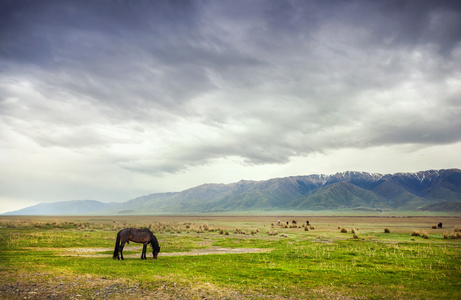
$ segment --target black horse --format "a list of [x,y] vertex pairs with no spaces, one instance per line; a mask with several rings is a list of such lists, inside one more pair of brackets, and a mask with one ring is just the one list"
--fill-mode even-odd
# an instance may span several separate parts
[[123,250],[125,243],[129,243],[131,241],[138,243],[143,243],[143,248],[141,258],[142,260],[146,259],[146,252],[147,244],[151,245],[153,252],[153,259],[157,259],[158,253],[160,252],[160,248],[157,239],[149,229],[144,229],[126,228],[119,231],[117,235],[114,252],[113,255],[113,259],[117,259],[120,260],[120,255],[123,261]]

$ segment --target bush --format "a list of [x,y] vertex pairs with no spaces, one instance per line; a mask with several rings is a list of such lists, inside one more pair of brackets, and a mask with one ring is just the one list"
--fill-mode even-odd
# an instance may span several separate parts
[[413,230],[411,234],[413,236],[420,236],[420,232],[415,230]]
[[425,232],[424,231],[421,235],[421,237],[425,238],[423,239],[428,239],[429,237],[427,233]]
[[347,229],[343,228],[341,228],[341,233],[347,233],[348,232]]
[[384,231],[386,233],[390,233],[390,230],[387,228],[385,228]]

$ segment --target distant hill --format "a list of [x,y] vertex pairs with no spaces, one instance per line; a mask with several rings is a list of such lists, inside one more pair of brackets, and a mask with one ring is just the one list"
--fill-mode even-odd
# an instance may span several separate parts
[[51,203],[43,203],[33,206],[22,209],[16,211],[5,213],[5,215],[81,215],[99,213],[97,212],[103,213],[116,204],[114,203],[105,203],[93,200],[74,200],[72,201],[66,201]]
[[461,212],[461,202],[441,202],[443,203],[438,203],[425,206],[419,209],[421,211],[425,211],[444,212]]
[[[87,203],[85,209],[76,203],[71,214],[172,214],[244,211],[313,210],[330,210],[351,209],[359,211],[399,210],[412,211],[436,211],[461,212],[461,170],[456,169],[422,171],[414,173],[374,174],[363,172],[343,172],[332,175],[319,175],[297,176],[259,181],[248,181],[244,180],[230,184],[205,184],[181,192],[149,194],[123,203],[109,204],[98,202],[91,204]],[[11,214],[70,214],[70,202],[42,204],[10,213]]]

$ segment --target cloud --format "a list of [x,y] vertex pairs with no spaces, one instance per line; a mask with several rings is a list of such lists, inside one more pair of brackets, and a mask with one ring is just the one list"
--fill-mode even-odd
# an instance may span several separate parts
[[[107,1],[50,1],[46,3],[15,1],[3,1],[0,10],[0,67],[0,120],[4,127],[0,132],[13,152],[17,148],[26,153],[35,148],[59,148],[93,157],[105,156],[107,162],[125,170],[158,176],[180,173],[198,166],[209,166],[221,159],[236,159],[243,165],[287,164],[295,158],[344,149],[416,144],[422,147],[458,143],[461,139],[461,81],[459,76],[461,68],[461,6],[455,2],[369,1],[338,2],[334,1],[240,1],[123,1],[117,4]],[[23,148],[14,145],[24,138],[32,142]]]

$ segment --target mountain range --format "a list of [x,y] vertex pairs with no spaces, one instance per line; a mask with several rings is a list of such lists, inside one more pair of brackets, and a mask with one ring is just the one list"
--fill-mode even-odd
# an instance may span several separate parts
[[219,213],[237,211],[262,211],[345,210],[386,211],[418,211],[461,212],[461,169],[445,169],[423,171],[412,173],[380,174],[350,171],[337,173],[333,175],[318,175],[296,176],[258,181],[244,180],[229,184],[205,184],[179,192],[163,193],[156,193],[139,197],[123,203],[104,203],[92,200],[82,200],[40,204],[8,213],[12,215],[54,215],[93,214],[109,215],[140,214],[144,215],[155,214]]

